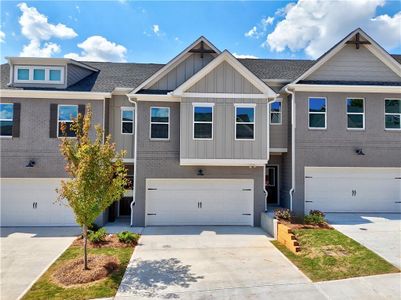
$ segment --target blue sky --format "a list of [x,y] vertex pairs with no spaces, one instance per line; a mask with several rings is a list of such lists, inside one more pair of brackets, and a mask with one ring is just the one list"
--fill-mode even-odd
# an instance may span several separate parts
[[264,58],[316,58],[356,27],[361,27],[391,53],[401,53],[401,1],[372,0],[368,1],[341,1],[310,0],[287,2],[283,1],[235,2],[150,2],[108,1],[1,1],[1,15],[0,42],[2,62],[5,56],[44,56],[61,57],[66,56],[84,60],[103,60],[165,63],[176,55],[199,36],[204,35],[221,50],[226,49],[237,55]]

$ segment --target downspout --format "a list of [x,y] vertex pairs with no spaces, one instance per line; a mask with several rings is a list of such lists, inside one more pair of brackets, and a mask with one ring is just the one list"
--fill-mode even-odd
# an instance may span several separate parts
[[134,106],[134,157],[134,166],[133,187],[133,199],[131,203],[130,202],[131,215],[130,222],[130,226],[133,226],[134,208],[136,197],[136,188],[137,168],[137,102],[133,100],[127,95],[126,95],[129,102],[133,104]]
[[8,60],[9,68],[9,83],[8,81],[7,86],[12,86],[13,79],[14,75],[13,65],[11,61],[11,59],[6,59]]
[[[270,141],[269,137],[270,129],[270,104],[276,102],[279,95],[280,94],[276,94],[276,95],[271,102],[267,101],[267,115],[268,113],[267,120],[267,131],[268,155],[268,161],[270,158]],[[265,207],[264,211],[267,212],[267,202],[268,192],[266,189],[265,181],[266,175],[266,166],[264,166],[263,171],[263,189],[265,197],[264,205]]]
[[286,87],[285,90],[287,93],[291,95],[291,188],[289,192],[290,200],[290,211],[294,210],[293,209],[293,196],[295,189],[295,134],[296,122],[295,109],[296,111],[295,102],[295,95],[294,91],[290,91],[288,87]]

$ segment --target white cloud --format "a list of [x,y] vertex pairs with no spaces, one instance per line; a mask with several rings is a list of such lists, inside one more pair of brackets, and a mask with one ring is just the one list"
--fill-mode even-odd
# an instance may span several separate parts
[[267,30],[267,27],[273,24],[274,20],[274,17],[265,17],[267,18],[262,18],[262,20],[257,25],[252,27],[249,31],[244,34],[246,37],[258,39],[266,34]]
[[6,36],[4,32],[0,30],[0,43],[4,43],[5,42],[5,38]]
[[243,54],[238,54],[234,52],[233,55],[234,56],[239,59],[257,59],[258,57],[253,55]]
[[104,61],[125,62],[127,57],[125,57],[127,50],[124,46],[109,41],[105,38],[101,36],[91,36],[81,43],[76,46],[82,49],[81,54],[73,53],[67,53],[64,57],[70,58],[78,60],[95,61]]
[[157,35],[161,34],[160,33],[160,29],[159,25],[155,24],[153,26],[152,24],[152,29],[153,33],[155,33]]
[[316,0],[299,0],[296,4],[288,5],[279,12],[284,14],[284,19],[278,22],[273,32],[268,35],[265,45],[270,47],[271,50],[281,52],[286,49],[295,52],[303,50],[309,56],[313,58],[317,58],[347,34],[357,27],[361,27],[378,42],[388,49],[401,45],[401,32],[400,28],[401,12],[399,12],[392,17],[385,15],[375,16],[378,7],[384,6],[386,0],[371,0],[367,1],[359,0],[336,1]]
[[80,13],[81,13],[79,5],[76,5],[75,7],[79,14]]
[[[19,3],[18,6],[22,13],[21,17],[19,19],[19,23],[21,27],[21,33],[29,40],[28,44],[23,46],[23,50],[20,52],[20,56],[26,56],[33,57],[37,56],[42,57],[51,57],[52,55],[61,51],[61,47],[57,44],[52,42],[48,42],[51,38],[66,39],[70,39],[76,37],[77,33],[72,29],[63,24],[59,23],[55,25],[48,22],[48,17],[38,12],[38,10],[34,7],[30,7],[25,3]],[[42,45],[43,40],[46,42]]]

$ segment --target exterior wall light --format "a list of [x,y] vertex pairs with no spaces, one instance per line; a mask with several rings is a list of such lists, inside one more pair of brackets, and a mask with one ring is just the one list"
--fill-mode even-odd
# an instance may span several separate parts
[[365,155],[365,154],[362,149],[363,148],[358,148],[360,149],[356,149],[355,152],[357,155]]
[[33,168],[35,165],[37,163],[33,160],[29,160],[28,164],[24,167],[29,168]]
[[198,176],[204,176],[204,173],[202,169],[199,169],[197,173]]

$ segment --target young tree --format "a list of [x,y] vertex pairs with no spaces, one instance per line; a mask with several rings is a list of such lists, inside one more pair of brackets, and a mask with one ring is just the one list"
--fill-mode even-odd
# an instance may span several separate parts
[[[88,270],[87,257],[87,239],[88,227],[94,222],[101,212],[123,196],[125,186],[128,182],[126,178],[127,172],[122,160],[124,152],[117,153],[115,149],[115,144],[111,143],[111,137],[109,134],[103,143],[103,131],[100,125],[95,125],[96,133],[96,138],[92,141],[89,135],[91,126],[92,112],[91,108],[88,104],[87,112],[83,117],[80,113],[72,123],[71,128],[76,134],[76,138],[62,138],[60,146],[60,150],[66,161],[65,169],[72,179],[61,182],[61,187],[58,191],[59,195],[58,200],[61,201],[67,200],[68,204],[72,209],[75,215],[76,222],[82,226],[84,242],[84,269]],[[62,131],[65,136],[66,128],[66,124],[62,124]]]

